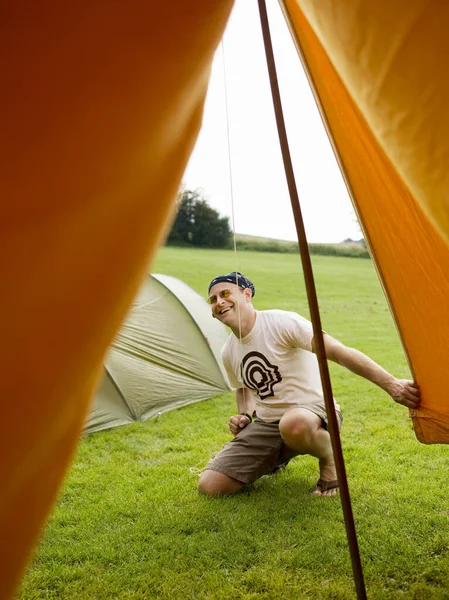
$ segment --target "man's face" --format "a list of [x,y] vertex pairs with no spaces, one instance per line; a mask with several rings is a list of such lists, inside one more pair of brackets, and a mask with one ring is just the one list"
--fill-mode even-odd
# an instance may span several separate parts
[[225,282],[221,282],[214,285],[210,291],[208,301],[211,305],[212,314],[222,322],[230,327],[238,326],[238,320],[243,317],[243,312],[248,302],[247,297],[249,290],[244,290],[235,284]]

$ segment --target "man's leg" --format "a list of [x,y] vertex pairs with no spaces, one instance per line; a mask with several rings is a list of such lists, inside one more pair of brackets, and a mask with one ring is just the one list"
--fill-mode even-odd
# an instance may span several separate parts
[[241,489],[244,483],[226,475],[220,472],[206,469],[201,475],[198,484],[198,490],[202,493],[208,496],[213,496],[232,495]]
[[[322,425],[322,421],[321,417],[306,409],[300,408],[296,408],[290,410],[284,414],[279,424],[279,430],[284,441],[287,446],[301,454],[309,454],[319,459],[320,478],[325,481],[331,481],[337,479],[336,471],[329,432]],[[329,496],[334,495],[338,492],[338,488],[324,491],[315,490],[314,495],[318,495]]]
[[246,484],[252,483],[264,475],[272,472],[275,467],[279,465],[279,461],[282,450],[285,446],[279,431],[278,423],[268,423],[257,420],[245,427],[229,442],[223,448],[206,466],[198,482],[198,490],[208,496],[230,495],[237,492]]

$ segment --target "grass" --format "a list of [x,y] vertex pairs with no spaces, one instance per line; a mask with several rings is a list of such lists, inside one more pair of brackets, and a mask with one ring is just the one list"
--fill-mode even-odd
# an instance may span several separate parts
[[[21,599],[167,599],[250,600],[353,599],[355,595],[340,500],[312,498],[310,492],[317,477],[317,462],[311,457],[296,458],[283,473],[259,480],[249,492],[221,500],[200,497],[196,491],[197,476],[190,467],[202,467],[229,437],[225,423],[234,410],[232,393],[167,413],[154,420],[96,434],[83,439],[39,548],[23,582]],[[393,403],[382,390],[332,364],[334,394],[344,409],[342,441],[368,595],[370,599],[432,600],[449,598],[449,502],[446,483],[448,447],[420,445],[416,440],[405,409]],[[324,329],[344,342],[360,348],[398,376],[409,376],[397,335],[370,260],[314,256],[314,264]],[[238,269],[254,279],[256,287],[255,306],[259,309],[278,307],[308,314],[298,256],[244,252],[238,254]],[[231,251],[209,251],[163,248],[153,271],[176,275],[204,294],[211,277],[237,268]]]

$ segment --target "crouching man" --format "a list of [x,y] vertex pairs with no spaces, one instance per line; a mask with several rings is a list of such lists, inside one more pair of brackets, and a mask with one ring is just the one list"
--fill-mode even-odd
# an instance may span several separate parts
[[[280,310],[255,311],[252,302],[256,290],[252,282],[241,273],[234,272],[216,277],[210,282],[208,299],[213,316],[233,330],[222,351],[224,365],[236,394],[238,414],[230,418],[229,427],[234,437],[206,466],[199,480],[199,490],[209,496],[230,495],[265,475],[276,471],[297,455],[309,454],[317,458],[319,465],[319,478],[313,495],[332,496],[338,492],[338,482],[329,433],[327,429],[327,419],[311,323],[296,313]],[[416,408],[420,401],[420,390],[413,381],[397,379],[361,352],[345,346],[325,333],[324,340],[327,358],[376,384],[386,391],[394,401],[410,408]],[[340,428],[342,420],[339,404],[335,405]]]

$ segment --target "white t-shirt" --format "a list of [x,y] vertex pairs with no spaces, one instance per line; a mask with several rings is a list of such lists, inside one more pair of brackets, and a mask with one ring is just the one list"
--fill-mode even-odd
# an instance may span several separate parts
[[[317,357],[312,351],[313,329],[310,322],[296,313],[280,310],[256,311],[256,319],[254,327],[248,335],[240,340],[232,333],[222,349],[223,362],[233,388],[248,388],[256,404],[257,417],[269,422],[278,421],[288,409],[319,403],[324,408],[324,401]],[[336,405],[337,410],[341,409]]]

